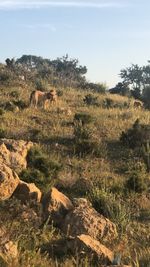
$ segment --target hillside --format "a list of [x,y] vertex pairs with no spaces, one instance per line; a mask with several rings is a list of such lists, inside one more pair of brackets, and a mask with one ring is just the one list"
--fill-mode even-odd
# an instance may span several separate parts
[[[33,142],[33,149],[27,159],[27,168],[17,172],[20,179],[28,183],[34,183],[44,193],[49,191],[51,187],[56,187],[60,192],[65,194],[74,204],[74,198],[85,198],[92,203],[94,209],[115,224],[118,235],[114,238],[103,239],[102,243],[117,255],[121,255],[121,263],[135,267],[148,267],[150,263],[150,178],[145,161],[137,149],[131,148],[120,141],[121,134],[134,126],[133,125],[138,118],[141,125],[150,125],[149,111],[144,109],[134,109],[133,100],[122,96],[116,95],[92,93],[86,90],[66,88],[57,90],[58,94],[58,102],[49,105],[48,109],[29,107],[29,99],[32,88],[24,83],[22,85],[8,86],[1,86],[0,91],[0,138],[29,141]],[[92,262],[88,253],[83,258],[78,255],[63,251],[61,256],[54,253],[49,255],[48,250],[44,247],[45,253],[41,253],[41,247],[48,243],[62,240],[64,233],[56,226],[46,221],[38,223],[38,227],[35,226],[37,222],[36,217],[40,218],[41,207],[39,203],[28,202],[23,204],[14,197],[0,202],[0,245],[1,243],[1,232],[3,228],[12,241],[18,243],[18,253],[17,260],[8,259],[8,266],[24,267],[37,266],[43,267],[52,266],[102,266],[100,261]],[[33,215],[27,220],[20,216],[22,208]],[[36,152],[42,159],[42,163],[35,163]],[[136,177],[134,186],[132,177]]]

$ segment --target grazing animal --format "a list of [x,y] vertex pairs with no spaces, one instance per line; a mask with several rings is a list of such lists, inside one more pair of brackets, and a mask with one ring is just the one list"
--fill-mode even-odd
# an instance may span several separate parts
[[55,90],[51,90],[48,92],[44,92],[37,90],[34,91],[33,90],[30,96],[30,106],[34,106],[36,109],[38,106],[42,106],[45,110],[46,109],[49,101],[52,102],[56,102],[57,100],[57,95]]
[[143,106],[143,102],[142,102],[139,100],[135,100],[133,105],[135,109],[136,108],[142,108]]

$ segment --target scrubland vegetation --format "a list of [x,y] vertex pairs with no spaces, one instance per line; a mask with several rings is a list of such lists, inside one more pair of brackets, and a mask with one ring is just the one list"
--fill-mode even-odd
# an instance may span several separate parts
[[[19,178],[27,182],[33,182],[44,192],[54,185],[71,199],[75,197],[85,197],[90,201],[95,209],[116,224],[119,235],[111,247],[115,251],[120,253],[125,264],[130,264],[134,267],[150,267],[150,145],[150,114],[148,109],[134,109],[133,99],[126,96],[107,93],[103,90],[99,92],[78,87],[74,88],[67,84],[63,87],[50,84],[48,88],[55,87],[58,93],[58,103],[49,106],[48,110],[29,108],[29,98],[31,91],[35,89],[37,84],[12,79],[9,83],[1,82],[0,91],[0,138],[6,138],[30,140],[36,144],[29,152],[27,157],[28,167],[19,174]],[[19,216],[20,202],[14,199],[10,199],[0,204],[0,224],[4,223],[9,230],[13,240],[17,241],[19,246],[19,260],[18,264],[11,262],[10,266],[22,267],[27,266],[91,266],[88,258],[82,259],[68,255],[54,255],[50,257],[46,254],[41,254],[39,249],[41,245],[51,240],[57,240],[62,236],[61,232],[52,225],[46,223],[37,231],[34,221],[29,223],[21,222]],[[38,205],[36,210],[40,213]]]

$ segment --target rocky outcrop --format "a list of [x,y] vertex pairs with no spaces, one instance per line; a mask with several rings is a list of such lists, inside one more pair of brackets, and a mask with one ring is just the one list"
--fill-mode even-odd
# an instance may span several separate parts
[[68,212],[74,208],[73,204],[72,203],[69,198],[64,195],[64,194],[60,192],[54,187],[52,187],[50,191],[45,194],[42,199],[43,210],[45,219],[50,215],[51,219],[54,223],[55,225],[59,225],[63,222],[62,221]]
[[0,139],[0,163],[6,164],[9,167],[17,172],[19,172],[27,166],[26,158],[28,150],[34,145],[32,144],[34,143],[21,140],[5,139]]
[[16,172],[19,172],[27,166],[26,158],[28,150],[32,147],[33,143],[31,142],[27,142],[22,140],[16,141],[18,140],[6,139],[0,139],[0,200],[3,200],[9,198],[13,193],[17,187],[19,183],[19,178]]
[[19,183],[19,178],[17,174],[11,169],[6,165],[5,164],[0,162],[0,200],[4,200],[8,198],[12,195]]
[[114,260],[114,255],[112,251],[107,248],[102,244],[88,235],[83,234],[76,237],[68,237],[54,241],[47,245],[44,250],[44,247],[41,248],[42,252],[48,252],[51,256],[58,255],[58,256],[70,254],[74,256],[77,255],[81,258],[83,258],[88,257],[91,262],[95,262],[97,261],[102,263],[103,264],[112,264],[113,258]]
[[36,186],[34,183],[26,183],[20,180],[18,185],[13,193],[13,196],[20,200],[24,203],[31,201],[29,200],[34,200],[38,202],[42,201],[41,200],[42,193],[41,192]]
[[101,263],[110,264],[113,262],[114,256],[113,252],[103,245],[98,241],[92,238],[91,236],[82,234],[82,235],[77,236],[75,240],[74,244],[72,247],[75,251],[76,249],[84,254],[90,255],[90,257],[94,260],[99,260]]
[[117,232],[115,224],[113,223],[108,219],[98,213],[92,206],[90,202],[89,202],[85,199],[76,199],[75,204],[75,208],[68,213],[63,221],[61,225],[61,228],[64,233],[67,233],[72,236],[76,236],[78,235],[85,234],[89,235],[94,238],[100,240],[104,239],[111,240],[115,239],[117,236]]

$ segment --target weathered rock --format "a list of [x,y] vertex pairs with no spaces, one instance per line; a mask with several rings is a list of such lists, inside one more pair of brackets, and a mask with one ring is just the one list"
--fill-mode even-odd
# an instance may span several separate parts
[[25,203],[31,200],[36,200],[34,201],[40,202],[41,200],[42,193],[41,193],[40,189],[38,189],[34,183],[26,183],[20,180],[18,185],[15,190],[13,194],[13,196],[20,200],[24,203]]
[[67,213],[75,207],[73,205],[69,198],[64,195],[64,194],[60,192],[54,187],[52,187],[52,189],[43,196],[42,202],[44,215],[45,219],[50,215],[51,219],[54,223],[54,224],[58,225],[63,222],[62,221]]
[[108,219],[101,215],[92,207],[90,202],[89,202],[85,199],[81,198],[83,199],[77,199],[75,203],[75,209],[74,209],[67,214],[64,220],[61,225],[61,228],[64,233],[67,233],[72,236],[76,236],[81,234],[85,234],[89,235],[94,238],[99,240],[104,239],[111,240],[111,241],[117,237],[117,232],[115,224],[113,223]]
[[4,163],[5,164],[14,170],[18,172],[19,172],[27,166],[26,158],[28,150],[34,145],[32,144],[34,143],[21,140],[5,139],[0,139],[0,163]]
[[17,174],[7,166],[3,163],[0,162],[0,200],[4,200],[8,198],[12,195],[19,183],[19,178]]
[[45,247],[42,248],[43,252],[48,252],[52,257],[52,255],[56,255],[58,256],[71,254],[72,255],[78,255],[81,259],[87,257],[89,258],[91,262],[95,262],[98,261],[99,263],[106,264],[112,264],[113,258],[114,260],[114,256],[113,252],[103,245],[98,241],[92,238],[88,235],[83,234],[73,238],[69,237],[54,241]]
[[75,250],[77,247],[78,251],[79,251],[88,255],[91,254],[89,255],[93,258],[91,259],[99,260],[101,263],[108,264],[112,263],[114,256],[113,252],[103,245],[98,241],[92,238],[88,235],[86,235],[82,234],[82,235],[77,236],[74,245],[75,245],[74,248]]

